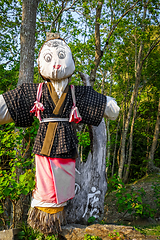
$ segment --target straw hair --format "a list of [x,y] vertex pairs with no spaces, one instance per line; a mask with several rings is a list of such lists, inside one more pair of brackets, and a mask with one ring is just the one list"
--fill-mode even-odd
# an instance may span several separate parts
[[52,38],[57,38],[61,36],[59,35],[61,34],[57,33],[46,32],[46,40],[48,40]]

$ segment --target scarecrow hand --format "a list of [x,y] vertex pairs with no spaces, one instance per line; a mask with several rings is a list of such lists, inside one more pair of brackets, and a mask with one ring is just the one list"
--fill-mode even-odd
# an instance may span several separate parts
[[0,124],[4,124],[9,123],[13,121],[13,119],[12,119],[7,107],[7,105],[3,97],[3,95],[0,95]]
[[106,109],[105,107],[104,117],[106,117],[110,120],[116,120],[117,116],[118,117],[120,109],[118,105],[117,104],[117,103],[114,98],[107,96],[106,95],[107,100]]

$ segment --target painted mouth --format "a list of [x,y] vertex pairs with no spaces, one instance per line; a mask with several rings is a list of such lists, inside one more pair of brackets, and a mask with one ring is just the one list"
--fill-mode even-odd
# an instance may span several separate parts
[[53,65],[54,70],[55,69],[58,69],[62,66],[60,65]]

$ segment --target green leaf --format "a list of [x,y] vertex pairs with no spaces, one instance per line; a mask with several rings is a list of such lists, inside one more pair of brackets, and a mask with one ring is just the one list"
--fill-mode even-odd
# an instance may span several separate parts
[[4,192],[2,193],[6,196],[10,196],[9,195],[11,191],[9,188],[5,188]]
[[19,181],[22,182],[23,182],[25,178],[25,174],[19,176]]

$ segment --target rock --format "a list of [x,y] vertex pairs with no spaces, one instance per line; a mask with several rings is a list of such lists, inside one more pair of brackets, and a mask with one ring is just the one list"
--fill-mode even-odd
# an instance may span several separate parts
[[92,236],[97,236],[104,240],[114,239],[135,240],[142,239],[140,240],[147,239],[144,235],[143,235],[137,231],[132,227],[128,226],[112,225],[113,224],[107,225],[94,224],[89,226],[76,224],[71,224],[73,225],[67,225],[63,227],[62,226],[62,231],[59,239],[65,239],[70,240],[68,239],[75,240],[84,240],[84,235],[87,234],[91,235]]
[[6,230],[0,231],[0,240],[16,240],[16,236],[20,230],[21,229],[8,229],[10,230]]

